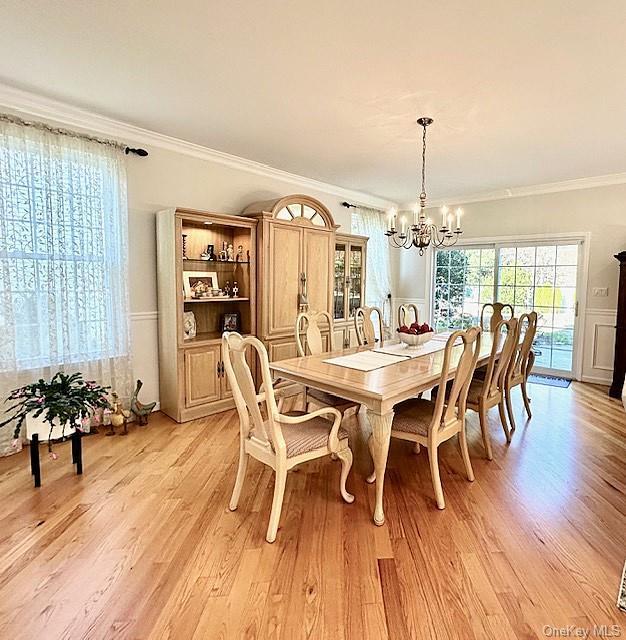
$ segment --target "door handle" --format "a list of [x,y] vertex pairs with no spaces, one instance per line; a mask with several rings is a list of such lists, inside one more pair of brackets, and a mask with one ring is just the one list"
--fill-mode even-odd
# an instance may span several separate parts
[[220,371],[220,361],[217,362],[216,371],[217,377],[219,378],[221,374]]
[[299,306],[308,305],[307,294],[307,278],[305,272],[301,272],[300,276],[301,288],[301,292],[299,296]]

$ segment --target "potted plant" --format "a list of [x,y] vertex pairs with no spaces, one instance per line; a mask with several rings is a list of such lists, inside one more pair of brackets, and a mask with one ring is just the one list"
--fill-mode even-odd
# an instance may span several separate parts
[[80,372],[69,375],[58,372],[49,382],[43,379],[12,391],[5,402],[15,402],[6,411],[8,417],[0,423],[0,428],[14,422],[14,439],[18,439],[22,427],[26,421],[27,432],[40,432],[44,427],[48,429],[48,448],[51,453],[51,440],[65,436],[66,428],[69,436],[76,428],[80,430],[80,421],[90,417],[97,409],[105,409],[110,406],[107,396],[109,387],[103,387],[92,381],[84,381]]

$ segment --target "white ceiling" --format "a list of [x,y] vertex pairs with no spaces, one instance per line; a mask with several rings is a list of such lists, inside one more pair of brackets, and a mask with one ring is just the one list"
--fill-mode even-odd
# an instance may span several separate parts
[[455,199],[468,194],[626,171],[626,3],[622,0],[458,0],[439,2],[416,0],[215,1],[203,0],[3,0],[0,27],[0,81],[140,126],[306,176],[404,203],[415,199],[419,152],[416,116],[429,115],[436,119],[430,130],[428,189],[430,197]]

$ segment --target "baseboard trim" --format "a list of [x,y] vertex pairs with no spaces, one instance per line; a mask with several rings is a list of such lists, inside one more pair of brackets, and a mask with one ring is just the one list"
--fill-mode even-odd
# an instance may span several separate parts
[[610,386],[611,382],[611,378],[607,378],[603,377],[583,375],[581,379],[582,382],[586,383],[599,384],[603,385]]

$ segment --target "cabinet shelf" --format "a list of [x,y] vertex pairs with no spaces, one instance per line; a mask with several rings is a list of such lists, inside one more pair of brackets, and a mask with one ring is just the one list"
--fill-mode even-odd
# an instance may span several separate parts
[[194,298],[185,298],[183,303],[218,303],[241,302],[249,302],[251,298],[245,297],[233,297],[219,296],[221,297],[205,298],[198,299]]
[[[195,337],[190,339],[184,340],[183,345],[184,348],[202,346],[206,344],[221,342],[222,336],[222,331],[218,331],[214,332],[198,332]],[[244,338],[252,334],[246,333],[241,334]]]
[[183,261],[183,265],[190,263],[200,264],[207,265],[213,267],[231,266],[244,265],[248,265],[251,263],[248,261],[211,261],[198,258],[185,258]]

